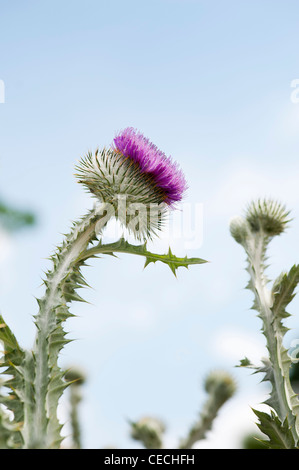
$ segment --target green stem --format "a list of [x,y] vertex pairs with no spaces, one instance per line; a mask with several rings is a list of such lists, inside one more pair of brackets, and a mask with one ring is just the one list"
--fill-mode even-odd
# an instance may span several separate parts
[[76,266],[78,258],[96,237],[96,231],[104,228],[108,221],[107,212],[104,204],[99,208],[94,208],[90,213],[74,226],[72,233],[68,236],[56,255],[52,258],[54,265],[52,271],[48,271],[46,284],[47,288],[44,296],[39,302],[40,309],[36,318],[37,334],[33,352],[35,359],[35,377],[34,381],[35,399],[35,406],[32,417],[28,418],[31,424],[27,434],[27,441],[24,448],[54,448],[59,447],[61,441],[60,428],[57,417],[57,410],[58,400],[65,386],[62,380],[63,374],[57,364],[59,351],[67,341],[64,337],[64,333],[61,327],[61,321],[58,316],[59,308],[65,305],[67,300],[64,295],[63,288],[69,275]]
[[210,395],[209,399],[207,401],[204,406],[203,410],[201,414],[201,418],[199,422],[194,424],[189,433],[186,439],[182,441],[179,447],[181,449],[191,449],[196,442],[205,438],[207,433],[212,427],[212,425],[222,404],[217,403],[214,396]]
[[81,437],[79,421],[78,410],[78,406],[82,398],[80,388],[80,386],[74,384],[70,386],[70,402],[71,410],[70,417],[72,429],[73,448],[77,449],[81,449]]
[[222,371],[216,371],[211,373],[210,373],[205,382],[205,389],[209,395],[207,400],[203,407],[198,421],[191,428],[187,437],[181,442],[179,449],[191,449],[196,442],[205,438],[207,433],[212,427],[214,421],[217,416],[219,410],[224,404],[228,400],[235,394],[235,383],[230,375]]

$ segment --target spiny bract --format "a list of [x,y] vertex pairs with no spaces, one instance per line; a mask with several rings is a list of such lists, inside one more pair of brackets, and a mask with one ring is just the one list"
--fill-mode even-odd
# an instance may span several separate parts
[[116,136],[111,147],[96,151],[95,154],[89,153],[82,159],[77,167],[77,176],[80,182],[101,202],[109,205],[109,210],[113,211],[113,215],[132,233],[139,239],[151,238],[156,231],[160,230],[169,209],[182,199],[187,187],[185,179],[182,172],[175,163],[140,133],[131,128],[127,128]]

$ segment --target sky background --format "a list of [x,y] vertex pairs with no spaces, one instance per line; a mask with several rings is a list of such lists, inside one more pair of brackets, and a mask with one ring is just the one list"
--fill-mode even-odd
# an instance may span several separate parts
[[[136,127],[179,163],[190,186],[184,201],[195,215],[195,207],[202,208],[201,246],[188,247],[185,240],[170,232],[150,244],[150,248],[162,253],[170,246],[175,254],[200,257],[209,260],[208,264],[179,270],[177,280],[165,265],[153,264],[143,270],[143,259],[123,256],[92,261],[83,273],[92,288],[83,293],[90,304],[73,305],[72,311],[79,316],[67,321],[66,328],[75,340],[64,349],[60,361],[61,367],[78,366],[85,371],[87,379],[80,411],[84,448],[114,446],[125,449],[140,446],[129,438],[128,420],[136,420],[145,415],[157,416],[167,424],[166,446],[175,446],[194,422],[206,397],[202,386],[205,376],[213,369],[223,369],[234,375],[238,388],[235,397],[222,409],[214,428],[199,447],[239,448],[243,435],[255,428],[250,406],[256,407],[266,398],[268,389],[258,376],[234,367],[245,356],[258,361],[264,352],[264,340],[260,331],[261,324],[252,310],[252,294],[244,288],[247,282],[244,251],[229,235],[229,219],[242,213],[247,203],[258,197],[274,197],[287,205],[294,219],[289,230],[271,243],[269,276],[273,278],[299,260],[298,240],[299,232],[299,105],[292,98],[291,82],[299,77],[299,3],[295,0],[224,0],[108,0],[0,1],[0,79],[5,83],[5,103],[0,104],[0,198],[11,206],[33,210],[37,217],[37,225],[12,236],[0,230],[0,310],[22,345],[31,348],[36,333],[32,318],[37,311],[36,297],[42,295],[41,278],[50,265],[47,259],[75,219],[84,214],[93,202],[74,179],[74,166],[87,152],[110,144],[116,132],[128,126]],[[295,298],[289,311],[295,315],[286,324],[294,329],[285,338],[290,341],[298,335],[298,302]],[[60,415],[63,421],[68,421],[67,393],[61,404]]]

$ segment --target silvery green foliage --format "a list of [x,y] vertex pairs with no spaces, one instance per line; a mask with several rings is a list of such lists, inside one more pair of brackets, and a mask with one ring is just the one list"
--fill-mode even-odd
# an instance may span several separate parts
[[[7,376],[3,393],[0,397],[0,405],[5,405],[6,409],[12,412],[13,419],[8,422],[6,415],[0,407],[0,432],[4,441],[3,446],[30,449],[34,448],[51,449],[60,448],[62,440],[61,430],[62,426],[57,417],[58,402],[65,388],[72,382],[65,380],[64,373],[59,366],[58,361],[61,350],[70,340],[66,338],[65,322],[72,314],[69,308],[73,301],[84,301],[78,293],[79,288],[88,287],[81,271],[87,260],[102,255],[115,256],[115,253],[127,253],[145,257],[145,265],[159,261],[168,265],[175,275],[178,268],[206,262],[198,258],[177,258],[170,250],[164,255],[151,253],[147,249],[145,239],[160,229],[160,219],[155,218],[151,227],[151,219],[146,219],[146,226],[134,234],[138,240],[143,234],[143,244],[133,245],[122,239],[115,243],[105,244],[102,239],[102,232],[112,217],[118,217],[118,213],[111,210],[111,204],[118,200],[120,196],[125,200],[131,202],[130,196],[138,203],[138,195],[142,195],[142,202],[148,210],[150,200],[146,198],[155,184],[147,178],[143,179],[137,172],[136,167],[128,169],[121,158],[121,165],[118,169],[119,155],[110,151],[86,157],[81,163],[80,170],[81,181],[94,194],[97,180],[100,193],[100,201],[81,219],[73,224],[72,229],[51,257],[52,267],[47,271],[44,281],[44,296],[37,300],[40,309],[34,319],[36,327],[36,336],[32,350],[24,350],[20,345],[4,319],[0,316],[0,338],[5,350],[2,366],[3,376]],[[106,154],[100,162],[106,166],[101,173],[97,156]],[[96,164],[97,173],[90,170],[92,164]],[[128,220],[122,217],[121,221],[126,227]]]
[[237,242],[242,245],[246,252],[248,263],[247,269],[250,279],[247,287],[254,293],[254,300],[253,309],[257,311],[262,323],[262,331],[265,336],[269,357],[262,359],[263,366],[259,367],[252,364],[248,357],[242,360],[240,366],[247,367],[264,374],[263,381],[269,381],[272,385],[269,399],[264,403],[270,406],[270,414],[257,411],[255,413],[259,419],[259,428],[269,438],[263,443],[270,448],[281,448],[286,449],[297,448],[299,433],[299,404],[298,397],[292,388],[290,380],[290,367],[292,363],[287,351],[283,344],[283,340],[288,329],[283,322],[290,314],[285,310],[295,295],[295,290],[299,281],[299,265],[294,265],[289,272],[283,273],[273,282],[272,289],[268,287],[269,282],[265,273],[268,245],[273,238],[283,233],[289,221],[289,212],[280,204],[272,200],[264,200],[251,203],[244,216],[233,219],[230,226],[231,233]]

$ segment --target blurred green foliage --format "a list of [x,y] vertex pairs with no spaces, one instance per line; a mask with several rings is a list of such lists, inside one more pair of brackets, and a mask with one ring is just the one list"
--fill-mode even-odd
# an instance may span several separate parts
[[246,436],[243,440],[243,444],[242,448],[247,450],[256,449],[266,449],[265,445],[259,440],[261,439],[265,439],[265,435],[255,434],[251,435]]
[[7,231],[15,231],[20,229],[26,226],[30,226],[34,225],[36,221],[36,217],[32,212],[19,210],[20,209],[11,208],[5,203],[0,201],[0,226],[4,227]]

